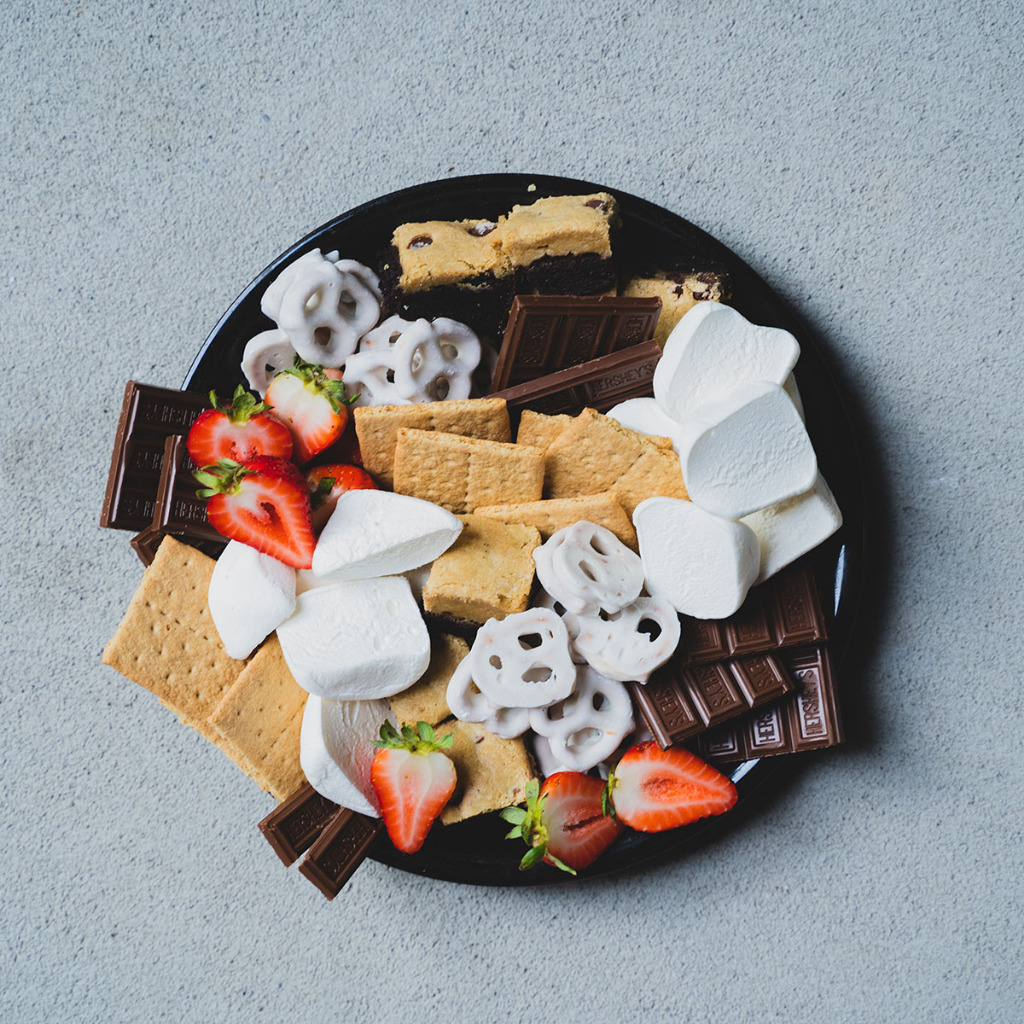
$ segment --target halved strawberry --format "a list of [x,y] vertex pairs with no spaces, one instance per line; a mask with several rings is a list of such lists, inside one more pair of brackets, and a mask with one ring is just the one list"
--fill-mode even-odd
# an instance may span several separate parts
[[241,462],[260,455],[286,459],[291,459],[293,444],[290,429],[269,411],[269,406],[252,395],[239,385],[235,391],[230,405],[221,405],[214,390],[209,395],[212,408],[201,413],[192,426],[187,437],[187,446],[190,457],[197,466],[211,465],[223,459]]
[[737,791],[731,780],[687,750],[675,746],[663,751],[653,740],[629,748],[608,779],[607,792],[616,817],[631,828],[646,832],[659,832],[691,823],[701,818],[720,814],[730,809],[737,801]]
[[378,489],[370,474],[360,467],[335,463],[319,466],[306,470],[305,476],[311,495],[314,531],[320,531],[333,511],[341,494],[351,490],[364,489]]
[[302,474],[287,460],[258,456],[241,463],[226,459],[202,468],[193,475],[202,486],[197,495],[208,498],[207,516],[212,526],[229,539],[238,540],[295,568],[310,568],[315,541],[311,523],[309,492]]
[[611,845],[622,831],[622,826],[602,809],[602,799],[605,786],[601,779],[578,772],[564,771],[548,776],[541,789],[535,779],[526,786],[527,808],[513,807],[502,810],[502,816],[515,826],[505,838],[522,838],[530,848],[520,863],[521,870],[531,868],[540,860],[573,874],[589,866]]
[[266,392],[266,400],[278,417],[286,423],[294,438],[294,459],[299,464],[305,463],[316,454],[334,443],[343,433],[349,417],[344,382],[327,374],[323,367],[305,362],[296,356],[294,365],[277,373],[272,380]]
[[431,725],[420,721],[415,730],[409,725],[403,725],[400,734],[388,721],[382,725],[376,753],[371,766],[371,783],[379,801],[383,820],[390,839],[396,848],[407,853],[414,853],[421,848],[433,823],[439,815],[455,789],[456,775],[454,764],[443,751],[452,745],[453,733],[437,739]]

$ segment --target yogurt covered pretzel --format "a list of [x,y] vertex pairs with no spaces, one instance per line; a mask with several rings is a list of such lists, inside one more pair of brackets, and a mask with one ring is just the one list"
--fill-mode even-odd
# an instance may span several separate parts
[[279,329],[271,329],[255,336],[245,345],[241,368],[251,388],[263,397],[273,377],[277,372],[293,365],[295,355],[295,351],[284,332]]
[[619,610],[639,596],[644,582],[644,568],[639,556],[625,545],[608,529],[585,520],[558,530],[534,552],[538,579],[545,590],[569,612],[576,614],[595,614],[600,610],[611,613]]
[[347,261],[331,262],[315,248],[287,266],[268,288],[261,301],[261,309],[283,331],[300,357],[306,361],[334,368],[341,366],[355,352],[360,336],[377,322],[380,311],[379,301],[367,283],[374,276],[368,267],[357,273],[339,268],[339,264],[351,264]]
[[576,688],[570,697],[550,707],[531,710],[529,714],[530,728],[547,740],[551,753],[557,762],[572,770],[586,772],[611,755],[634,728],[631,698],[623,683],[606,678],[589,666],[579,669]]

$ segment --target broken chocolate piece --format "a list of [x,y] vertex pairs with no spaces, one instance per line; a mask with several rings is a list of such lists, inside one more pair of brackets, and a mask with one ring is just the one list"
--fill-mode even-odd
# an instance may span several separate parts
[[491,385],[493,393],[652,339],[661,306],[660,298],[639,298],[521,295],[513,301]]
[[311,784],[307,783],[260,822],[258,827],[285,865],[290,866],[311,846],[339,810],[339,806],[316,791]]
[[298,869],[330,900],[337,896],[346,883],[365,858],[371,845],[383,827],[382,821],[342,808],[335,815],[311,848]]

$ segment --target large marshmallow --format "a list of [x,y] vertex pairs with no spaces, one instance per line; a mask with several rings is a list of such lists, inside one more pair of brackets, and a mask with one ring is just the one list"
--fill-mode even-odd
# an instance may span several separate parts
[[306,701],[300,735],[300,765],[308,781],[318,793],[340,805],[356,812],[375,817],[379,816],[377,801],[370,781],[370,771],[381,726],[386,719],[397,725],[385,700],[351,701],[325,700],[312,695]]
[[462,529],[462,523],[456,516],[437,505],[417,498],[385,491],[365,489],[345,492],[340,497],[316,544],[312,561],[313,574],[334,579],[363,579],[404,573],[434,560],[455,541]]
[[824,478],[819,474],[812,489],[804,493],[744,517],[742,521],[754,531],[760,545],[760,569],[755,583],[762,582],[831,536],[842,524],[842,514]]
[[248,657],[259,643],[293,612],[296,602],[296,570],[246,544],[231,540],[215,563],[208,590],[208,603],[212,619],[228,656],[239,660]]
[[306,591],[298,597],[294,614],[279,626],[277,631],[286,663],[297,683],[311,694],[335,700],[371,699],[389,696],[411,686],[426,670],[430,655],[430,638],[407,581],[399,576],[380,579],[338,582]]
[[736,519],[811,489],[817,474],[817,460],[807,431],[791,399],[780,386],[765,381],[746,381],[703,404],[683,423],[679,438],[681,471],[691,500],[705,510],[727,519]]
[[682,318],[670,334],[654,374],[653,385],[655,399],[666,414],[681,422],[700,404],[739,382],[753,380],[771,381],[781,386],[793,368],[799,355],[799,346],[794,336],[785,330],[754,325],[732,308],[712,301],[696,303]]
[[641,502],[634,512],[633,518],[645,571],[648,591],[669,601],[678,612],[702,619],[718,619],[731,615],[741,606],[760,569],[758,539],[749,526],[712,515],[690,502],[667,497],[653,497]]

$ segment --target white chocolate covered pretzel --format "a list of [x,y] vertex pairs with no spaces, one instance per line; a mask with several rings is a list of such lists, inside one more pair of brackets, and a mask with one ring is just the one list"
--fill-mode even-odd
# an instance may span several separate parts
[[549,707],[532,710],[529,715],[531,728],[546,739],[557,762],[572,770],[587,771],[612,754],[634,727],[631,698],[623,683],[606,678],[591,667],[581,667],[578,673],[576,688],[570,697]]
[[618,612],[576,617],[574,647],[598,672],[614,680],[646,682],[652,672],[671,657],[680,640],[680,622],[675,610],[665,598],[641,596]]
[[251,388],[264,396],[274,375],[281,370],[293,365],[296,352],[284,332],[279,329],[273,329],[259,333],[247,343],[244,350],[241,368]]
[[607,612],[616,612],[639,596],[644,582],[644,571],[640,556],[624,545],[609,529],[584,520],[558,530],[534,552],[538,578],[545,590],[569,612],[576,614],[595,614],[602,609]]
[[569,696],[575,684],[576,666],[570,658],[566,628],[559,617],[549,609],[535,608],[507,616],[501,620],[490,619],[481,627],[467,658],[474,683],[493,704],[505,708],[538,708],[550,705]]

